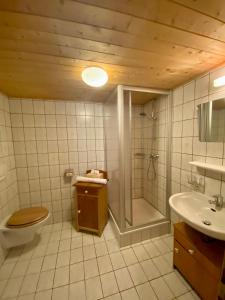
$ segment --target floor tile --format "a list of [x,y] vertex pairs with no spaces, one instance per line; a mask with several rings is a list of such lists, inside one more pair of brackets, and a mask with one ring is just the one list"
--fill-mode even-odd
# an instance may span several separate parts
[[111,261],[109,255],[105,255],[107,256],[102,256],[97,258],[98,265],[99,269],[99,273],[102,274],[112,271],[113,268],[112,267]]
[[31,294],[21,295],[16,299],[19,300],[34,300],[35,294],[33,293]]
[[151,242],[148,242],[143,244],[145,249],[150,257],[151,258],[155,257],[160,255],[160,252],[158,248]]
[[82,247],[82,237],[76,237],[72,239],[71,244],[71,249],[79,248]]
[[133,288],[126,290],[121,293],[122,299],[123,300],[139,300],[139,297],[136,290],[134,289],[136,288]]
[[93,258],[95,259],[92,259],[84,261],[84,267],[85,279],[98,276],[99,274],[98,268],[97,259]]
[[46,250],[46,255],[56,254],[58,251],[59,245],[59,241],[54,241],[56,242],[51,242],[47,245]]
[[108,273],[101,275],[101,281],[104,298],[105,297],[119,292],[116,280],[114,273],[115,272],[111,272],[109,273]]
[[113,233],[110,223],[108,223],[101,237],[86,233],[76,232],[69,222],[63,222],[56,224],[44,226],[40,231],[40,239],[34,241],[28,245],[10,250],[6,260],[0,269],[0,298],[4,300],[10,298],[10,300],[75,300],[95,300],[99,299],[110,300],[134,300],[138,299],[145,300],[169,300],[173,299],[186,300],[200,300],[179,272],[173,269],[173,235],[167,235],[120,249]]
[[138,293],[140,299],[143,300],[157,300],[157,298],[151,286],[147,281],[146,283],[136,286],[136,289]]
[[38,282],[37,291],[47,290],[52,288],[53,286],[53,282],[55,270],[51,270],[44,272],[40,273],[39,281]]
[[125,264],[125,262],[121,253],[119,252],[114,252],[116,253],[112,253],[111,252],[110,257],[112,264],[114,270],[127,266]]
[[133,283],[127,268],[123,268],[115,271],[115,274],[119,288],[120,291],[133,287]]
[[39,257],[41,258],[32,259],[29,264],[27,270],[26,274],[32,274],[39,273],[41,270],[43,261],[43,257]]
[[71,252],[71,256],[70,261],[71,264],[83,261],[83,253],[82,248],[75,248],[77,249],[73,249]]
[[39,273],[37,274],[30,274],[24,277],[24,279],[21,288],[20,293],[21,295],[26,294],[30,294],[35,292],[36,290],[39,278]]
[[65,266],[69,265],[70,261],[70,251],[66,251],[58,253],[56,267],[57,268],[64,266]]
[[165,282],[162,278],[159,278],[152,280],[150,283],[153,289],[159,300],[171,300],[175,298],[174,296],[168,287]]
[[116,252],[120,250],[119,244],[118,243],[116,239],[109,239],[111,240],[107,240],[106,243],[109,254],[110,253]]
[[134,264],[138,262],[137,258],[132,248],[128,248],[130,249],[122,250],[121,252],[123,256],[125,262],[127,266]]
[[68,284],[69,284],[69,266],[65,266],[67,267],[61,267],[57,269],[56,268],[54,280],[54,285],[52,286],[57,287],[62,286]]
[[100,277],[98,276],[86,280],[86,292],[87,300],[94,300],[99,299],[103,297],[101,286]]
[[80,281],[76,283],[74,283],[69,285],[69,299],[72,300],[76,300],[74,299],[81,300],[86,300],[85,285],[84,281]]
[[55,269],[57,257],[57,254],[52,254],[54,255],[49,255],[44,257],[42,266],[42,270],[43,272],[48,270]]
[[108,253],[107,247],[105,242],[103,242],[95,244],[95,248],[97,257],[105,255],[109,254]]
[[14,263],[3,264],[0,269],[0,280],[8,279],[10,276],[16,264],[17,263],[12,262]]
[[54,288],[52,292],[52,300],[68,300],[69,298],[69,287],[67,284],[66,286],[62,286],[57,288]]
[[148,254],[143,245],[136,245],[138,246],[134,246],[133,249],[136,256],[138,260],[138,261],[142,261],[146,260],[150,258]]
[[76,264],[70,265],[70,283],[71,283],[79,281],[84,280],[84,264],[85,263],[81,262]]
[[86,245],[88,246],[84,246],[83,249],[84,260],[88,260],[92,258],[95,258],[96,256],[95,248],[94,245]]
[[118,292],[118,294],[115,294],[104,298],[104,300],[121,300],[121,296]]
[[52,293],[52,289],[48,290],[42,291],[36,293],[35,296],[35,298],[33,299],[38,300],[51,300]]
[[9,279],[5,288],[3,292],[3,294],[1,298],[4,299],[16,297],[18,294],[23,281],[23,277],[17,277],[15,278]]
[[140,264],[138,264],[140,263],[129,266],[128,267],[129,272],[133,281],[135,285],[141,284],[147,281],[148,280]]
[[147,260],[140,263],[149,281],[150,280],[151,280],[160,276],[160,272],[159,271],[153,263],[151,259],[149,260]]
[[187,286],[185,286],[183,282],[180,279],[175,272],[173,272],[163,276],[163,277],[166,283],[169,287],[170,289],[176,297],[177,297],[187,292],[188,292]]
[[27,269],[29,264],[29,260],[25,260],[27,261],[21,261],[17,262],[12,272],[11,277],[16,277],[25,275]]
[[169,265],[167,261],[162,257],[164,256],[159,256],[152,259],[152,260],[154,264],[155,264],[159,271],[161,275],[164,275],[168,273],[173,271],[172,266]]
[[61,240],[59,244],[59,252],[67,251],[70,250],[71,246],[71,239],[67,239],[65,240]]

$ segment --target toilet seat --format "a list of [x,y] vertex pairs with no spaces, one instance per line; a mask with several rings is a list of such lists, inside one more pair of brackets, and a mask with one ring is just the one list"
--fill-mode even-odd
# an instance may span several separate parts
[[27,208],[21,209],[13,213],[6,223],[6,226],[10,228],[20,228],[30,226],[34,224],[39,222],[47,217],[49,213],[48,209],[47,209],[43,207],[34,207],[30,208]]

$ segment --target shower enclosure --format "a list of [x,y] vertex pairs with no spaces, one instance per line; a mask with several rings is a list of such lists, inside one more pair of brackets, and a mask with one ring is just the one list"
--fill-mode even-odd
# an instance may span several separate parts
[[148,226],[153,226],[169,221],[169,212],[168,199],[170,192],[170,170],[171,118],[170,91],[120,86],[118,86],[106,101],[104,108],[104,114],[106,161],[106,165],[109,177],[108,190],[108,196],[110,212],[113,219],[116,223],[121,233]]

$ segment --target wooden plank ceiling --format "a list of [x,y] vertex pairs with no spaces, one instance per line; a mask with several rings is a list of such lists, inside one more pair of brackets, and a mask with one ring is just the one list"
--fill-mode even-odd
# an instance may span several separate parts
[[[82,0],[78,1],[62,0],[0,0],[0,90],[11,96],[50,99],[69,99],[103,101],[116,85],[122,84],[135,86],[170,89],[214,67],[225,62],[225,6],[223,0],[173,0]],[[95,89],[87,87],[81,80],[81,72],[86,66],[97,65],[103,67],[109,74],[109,83],[102,88]]]

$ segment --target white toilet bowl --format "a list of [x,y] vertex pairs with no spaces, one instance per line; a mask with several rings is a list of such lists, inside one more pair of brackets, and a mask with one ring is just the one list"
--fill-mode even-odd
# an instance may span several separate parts
[[9,248],[17,246],[31,242],[34,238],[35,234],[47,221],[50,215],[50,213],[48,213],[46,217],[35,223],[31,223],[30,225],[25,224],[27,225],[24,227],[18,227],[12,228],[7,226],[7,222],[11,216],[7,216],[0,224],[0,243],[3,248]]

